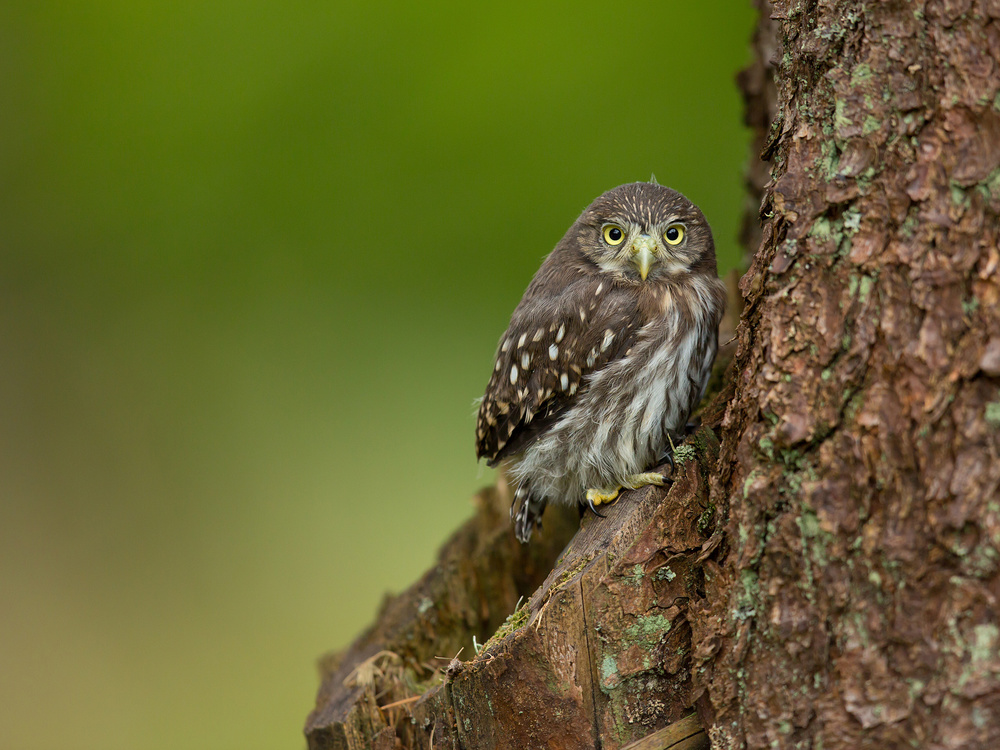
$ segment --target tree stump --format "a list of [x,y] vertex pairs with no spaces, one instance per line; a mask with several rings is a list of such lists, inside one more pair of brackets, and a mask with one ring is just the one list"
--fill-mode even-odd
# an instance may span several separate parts
[[[397,697],[408,680],[417,688],[420,672],[412,665],[426,659],[429,652],[413,636],[430,610],[464,610],[481,577],[467,577],[465,590],[438,586],[438,569],[387,607],[375,634],[364,635],[344,657],[326,667],[318,706],[306,726],[311,748],[368,748],[381,736],[401,739],[403,747],[426,748],[438,748],[624,748],[690,714],[692,677],[690,673],[691,627],[687,620],[688,601],[705,593],[699,559],[709,543],[717,512],[709,501],[707,468],[717,460],[718,444],[713,431],[704,427],[678,450],[671,488],[648,487],[627,493],[607,510],[606,519],[588,514],[544,581],[517,610],[512,567],[492,564],[488,573],[499,591],[509,587],[505,600],[512,615],[468,662],[441,663],[430,677],[434,684],[410,704]],[[503,491],[483,494],[482,518],[473,520],[502,548],[512,537],[503,519],[496,528],[483,520],[504,513]],[[439,633],[438,640],[459,650],[473,618],[451,618],[466,627]],[[460,532],[445,549],[442,560],[463,559],[468,537]],[[366,661],[381,673],[366,683],[355,676]],[[555,508],[555,515],[570,527],[576,510]],[[553,539],[548,512],[541,542]],[[496,561],[516,558],[494,551]]]

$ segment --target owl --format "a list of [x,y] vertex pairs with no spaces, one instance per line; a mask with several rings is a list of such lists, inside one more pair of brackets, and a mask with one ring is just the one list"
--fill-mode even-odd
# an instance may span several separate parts
[[498,344],[493,371],[477,414],[476,454],[493,466],[506,459],[516,488],[511,512],[517,539],[527,543],[549,501],[595,507],[615,500],[622,489],[665,483],[664,475],[647,470],[669,455],[674,440],[680,437],[694,408],[702,398],[718,347],[718,326],[725,310],[726,291],[718,276],[712,233],[702,212],[681,193],[654,183],[631,183],[607,191],[587,207],[542,264],[526,290]]

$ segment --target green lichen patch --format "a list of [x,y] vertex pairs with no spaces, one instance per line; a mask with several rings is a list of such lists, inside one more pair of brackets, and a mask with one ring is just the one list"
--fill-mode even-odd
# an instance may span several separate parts
[[820,241],[825,241],[834,239],[835,233],[839,237],[839,228],[835,228],[834,224],[826,216],[820,216],[814,222],[807,235],[815,238]]
[[984,197],[995,199],[1000,198],[1000,167],[993,170],[977,188],[982,192],[985,193]]
[[737,598],[737,605],[733,612],[733,618],[737,620],[746,620],[755,616],[757,603],[759,596],[759,583],[757,571],[748,568],[740,572],[740,588]]
[[861,212],[857,209],[853,207],[845,211],[843,215],[843,224],[845,231],[854,234],[859,230],[862,217]]
[[529,616],[528,607],[522,604],[522,600],[519,600],[514,611],[510,614],[493,635],[481,648],[480,652],[486,651],[501,641],[509,635],[522,628],[527,622]]
[[950,198],[953,205],[958,206],[967,207],[969,204],[969,198],[964,188],[960,185],[954,182],[950,182]]
[[868,135],[877,131],[881,128],[882,122],[876,117],[871,115],[867,115],[862,125],[862,131],[863,135]]
[[677,466],[681,466],[690,461],[696,458],[697,452],[695,446],[688,444],[683,444],[674,448],[673,453],[674,462]]
[[964,639],[964,649],[969,657],[958,678],[958,687],[963,689],[969,682],[986,683],[1000,681],[1000,671],[997,664],[997,651],[1000,640],[1000,628],[994,623],[982,623],[974,626],[970,639]]
[[600,669],[601,675],[601,679],[600,683],[602,690],[609,690],[618,686],[621,681],[617,663],[612,655],[608,654],[603,657]]
[[835,103],[834,124],[835,130],[844,130],[851,127],[852,121],[845,113],[847,106],[847,102],[842,99],[838,99]]
[[819,519],[815,512],[810,509],[804,509],[796,519],[801,533],[803,537],[810,538],[818,536],[820,531]]
[[995,623],[986,623],[974,626],[974,639],[970,647],[970,655],[972,663],[992,662],[996,657],[997,643],[1000,638],[1000,629]]
[[653,580],[660,581],[667,580],[665,581],[670,581],[676,578],[676,573],[667,565],[665,565],[658,569],[653,575]]
[[706,536],[709,536],[712,529],[712,522],[715,516],[716,508],[715,504],[710,504],[700,515],[697,522],[697,528],[699,532]]
[[853,275],[849,278],[848,285],[848,295],[852,298],[856,298],[861,304],[865,304],[868,300],[875,285],[876,277],[867,275]]
[[[743,486],[743,498],[748,500],[750,488],[761,473],[759,470],[755,468],[750,473],[744,481]],[[741,526],[741,531],[743,530]]]
[[637,616],[636,621],[625,630],[625,637],[647,649],[661,642],[664,636],[668,633],[672,626],[671,620],[659,614]]
[[760,450],[768,459],[773,461],[775,457],[775,453],[773,440],[767,436],[763,436],[758,442],[758,446]]
[[989,578],[995,574],[1000,563],[1000,551],[990,542],[984,541],[972,549],[964,560],[964,567],[970,574],[982,579]]
[[[840,153],[837,149],[836,145],[832,140],[824,142],[820,146],[820,155],[815,159],[815,164],[827,181],[834,179],[838,173],[839,167]],[[791,242],[794,246],[794,241],[788,241],[784,244]]]
[[851,72],[850,82],[852,86],[857,86],[872,80],[873,76],[873,72],[870,66],[866,63],[860,63],[855,66]]
[[1000,428],[1000,401],[988,403],[985,408],[985,420],[992,428]]
[[561,589],[581,572],[591,560],[587,559],[580,559],[572,566],[563,571],[558,578],[552,588],[553,592]]
[[645,575],[643,567],[641,564],[635,564],[632,568],[630,573],[623,573],[622,578],[623,582],[631,586],[636,586],[640,585]]

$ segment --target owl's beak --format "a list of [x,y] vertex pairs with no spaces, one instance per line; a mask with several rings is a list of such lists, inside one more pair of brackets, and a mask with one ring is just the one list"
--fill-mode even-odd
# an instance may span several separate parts
[[655,255],[656,243],[649,235],[640,235],[633,242],[631,247],[632,259],[639,271],[642,280],[646,280],[651,267],[655,261]]

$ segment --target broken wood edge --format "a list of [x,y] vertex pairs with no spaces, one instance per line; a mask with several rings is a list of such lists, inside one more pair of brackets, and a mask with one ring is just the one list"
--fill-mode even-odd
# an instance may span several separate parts
[[692,713],[680,720],[622,748],[622,750],[702,750],[710,747],[710,741],[696,714]]

